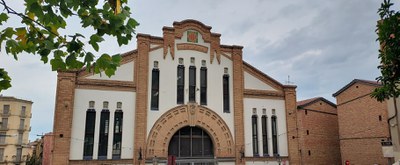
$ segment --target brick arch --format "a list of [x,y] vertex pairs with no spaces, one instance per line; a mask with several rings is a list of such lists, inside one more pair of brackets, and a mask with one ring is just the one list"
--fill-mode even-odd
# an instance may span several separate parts
[[214,155],[217,157],[235,157],[234,151],[235,151],[233,138],[228,126],[220,116],[213,111],[203,106],[195,104],[188,104],[175,107],[163,114],[156,122],[153,126],[149,133],[148,138],[146,150],[146,157],[149,158],[156,156],[159,157],[168,157],[168,149],[169,143],[173,135],[180,129],[186,126],[195,126],[201,128],[208,133],[212,140],[214,148]]

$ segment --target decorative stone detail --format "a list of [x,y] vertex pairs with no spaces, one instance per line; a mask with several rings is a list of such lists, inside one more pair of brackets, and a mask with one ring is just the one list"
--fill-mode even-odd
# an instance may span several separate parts
[[180,43],[178,44],[177,45],[177,49],[180,50],[192,50],[201,52],[206,53],[208,52],[208,48],[204,46],[200,45],[193,44],[187,43]]
[[[173,27],[164,27],[163,29],[164,45],[164,59],[168,53],[168,49],[169,50],[172,57],[174,60],[175,39],[181,39],[185,31],[192,30],[199,32],[201,34],[202,38],[206,43],[210,43],[210,62],[212,65],[215,56],[217,60],[220,65],[221,56],[220,37],[221,35],[217,33],[211,33],[211,27],[207,26],[200,22],[195,20],[192,20],[188,19],[190,20],[186,20],[179,22],[175,22],[173,23]],[[193,50],[197,51],[204,52],[204,49],[204,48],[195,47],[191,47],[187,49],[182,49],[176,48],[179,50]],[[203,47],[200,45],[196,45],[201,47]],[[206,51],[205,51],[206,54],[208,52]]]
[[205,130],[209,134],[212,139],[214,147],[214,152],[216,157],[235,157],[234,148],[235,146],[231,132],[229,128],[222,118],[218,114],[211,110],[195,103],[189,103],[189,104],[176,107],[168,111],[159,118],[153,126],[150,132],[148,137],[146,157],[149,158],[156,156],[166,158],[168,155],[168,146],[171,139],[174,134],[180,129],[186,126],[199,127]]

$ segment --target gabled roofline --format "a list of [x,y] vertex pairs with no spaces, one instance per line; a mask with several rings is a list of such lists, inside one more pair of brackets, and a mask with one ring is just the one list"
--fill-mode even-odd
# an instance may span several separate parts
[[26,100],[17,98],[10,96],[6,96],[0,95],[0,101],[13,101],[22,102],[26,103],[33,104],[33,102],[29,100]]
[[274,83],[278,85],[283,88],[286,87],[296,88],[298,86],[292,85],[284,85],[279,82],[266,74],[258,69],[251,65],[245,61],[243,59],[243,62],[244,66],[248,67],[252,70],[256,72],[256,73],[261,75],[266,78],[270,80]]
[[355,84],[355,83],[359,83],[372,86],[376,86],[377,87],[382,86],[381,83],[380,83],[376,81],[367,80],[359,79],[355,79],[349,83],[339,90],[333,94],[331,95],[334,97],[338,96],[340,94],[346,90],[351,86]]
[[299,109],[303,109],[305,107],[315,103],[319,101],[322,101],[336,108],[337,107],[336,104],[335,104],[328,100],[322,97],[316,97],[314,98],[308,99],[300,101],[297,102],[297,108]]

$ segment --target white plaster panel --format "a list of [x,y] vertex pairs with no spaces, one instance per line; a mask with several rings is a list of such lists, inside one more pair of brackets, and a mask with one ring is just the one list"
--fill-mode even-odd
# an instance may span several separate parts
[[244,79],[245,89],[249,89],[264,90],[271,90],[276,91],[276,89],[275,89],[269,85],[257,78],[250,74],[245,71],[244,74]]
[[253,108],[257,108],[258,123],[257,121],[258,129],[258,138],[259,144],[258,142],[259,155],[261,156],[263,155],[262,140],[262,131],[261,118],[263,114],[263,110],[261,109],[266,109],[267,120],[268,146],[269,155],[271,156],[273,155],[272,144],[272,132],[271,123],[272,109],[275,109],[277,119],[278,143],[278,152],[280,156],[288,156],[287,129],[286,125],[285,104],[285,100],[267,99],[262,99],[244,98],[244,123],[245,145],[245,157],[253,157],[253,153],[252,130],[252,122]]
[[[184,102],[187,103],[189,99],[188,90],[190,58],[195,57],[196,75],[196,81],[197,89],[200,89],[200,73],[201,63],[202,59],[206,61],[207,73],[207,105],[204,105],[212,110],[213,110],[224,119],[230,130],[232,135],[234,135],[234,126],[233,117],[234,113],[233,108],[233,86],[232,79],[233,81],[232,68],[232,61],[221,55],[221,63],[219,64],[215,57],[212,65],[210,62],[210,55],[205,53],[189,50],[182,50],[178,51],[175,47],[175,59],[173,60],[169,52],[164,60],[163,55],[163,50],[160,49],[150,52],[149,61],[149,79],[148,84],[149,88],[148,93],[148,106],[149,114],[148,112],[147,136],[154,124],[161,116],[163,114],[169,110],[177,106],[176,102],[177,94],[177,69],[179,58],[184,58],[185,74],[185,91]],[[158,61],[159,63],[160,76],[159,99],[159,111],[154,111],[150,110],[151,102],[151,74],[154,61]],[[225,67],[227,67],[230,78],[230,113],[223,113],[223,102],[222,79]],[[196,102],[200,104],[200,90],[196,91]],[[186,42],[185,33],[181,40],[175,40],[175,44]],[[206,43],[203,43],[199,44],[210,48],[210,44]],[[203,39],[199,39],[199,43],[201,43]]]
[[104,71],[100,74],[96,74],[86,77],[89,79],[109,80],[126,81],[133,81],[134,79],[134,63],[133,61],[122,65],[116,69],[115,75],[114,75],[110,77],[107,76]]
[[84,89],[75,89],[74,106],[73,110],[72,129],[71,135],[70,158],[72,160],[83,160],[84,133],[85,129],[86,111],[89,105],[89,101],[95,101],[96,119],[95,131],[94,148],[93,159],[97,159],[99,136],[100,116],[104,101],[109,101],[110,119],[109,127],[108,152],[107,159],[112,159],[113,128],[114,130],[114,114],[116,107],[117,102],[122,102],[123,118],[123,135],[122,140],[121,159],[133,159],[133,147],[132,149],[134,143],[133,138],[134,133],[135,101],[136,94],[133,92],[111,91],[92,90]]

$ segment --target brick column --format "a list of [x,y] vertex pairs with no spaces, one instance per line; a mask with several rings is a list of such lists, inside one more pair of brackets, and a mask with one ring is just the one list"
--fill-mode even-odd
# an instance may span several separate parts
[[288,146],[289,160],[290,164],[301,164],[300,160],[299,144],[299,140],[297,122],[297,117],[296,96],[296,86],[290,85],[285,85],[284,88],[285,100],[286,114],[287,130]]
[[244,83],[243,69],[242,50],[243,47],[239,46],[233,46],[232,48],[233,82],[233,99],[234,121],[234,131],[235,141],[235,152],[236,164],[239,165],[245,164],[245,163],[244,159],[242,162],[241,157],[241,150],[244,150],[244,130],[243,111],[244,107],[243,103]]
[[55,108],[53,128],[53,133],[54,143],[52,156],[53,156],[52,160],[52,164],[65,165],[69,164],[70,144],[73,111],[74,99],[75,88],[76,76],[76,72],[58,72],[57,87],[56,99]]
[[[146,150],[146,141],[147,119],[147,114],[148,92],[148,82],[149,62],[150,40],[150,35],[137,34],[137,51],[138,49],[137,60],[135,65],[136,75],[136,100],[132,100],[136,102],[135,113],[134,141],[133,164],[144,164],[146,155],[145,156]],[[141,152],[142,158],[141,162],[138,160],[139,156],[139,152]]]

